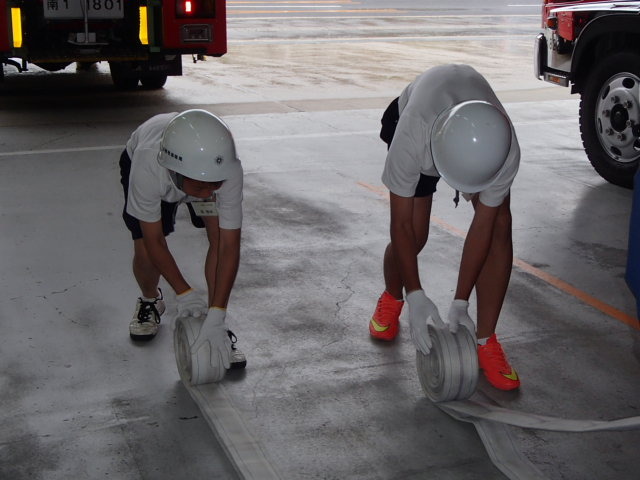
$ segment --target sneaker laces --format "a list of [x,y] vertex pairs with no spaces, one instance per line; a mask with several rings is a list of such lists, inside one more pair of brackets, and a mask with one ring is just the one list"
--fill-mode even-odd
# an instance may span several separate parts
[[235,345],[237,342],[237,338],[234,333],[230,330],[227,330],[227,333],[231,342],[232,345],[231,346],[232,350],[236,350],[236,346]]
[[152,317],[156,324],[160,324],[160,315],[156,308],[156,303],[163,298],[161,293],[160,297],[155,299],[151,302],[144,301],[141,297],[139,299],[141,303],[140,308],[138,312],[137,318],[139,323],[143,323],[150,322]]
[[489,357],[490,361],[495,363],[499,370],[505,372],[510,371],[511,368],[507,360],[503,350],[499,343],[495,342],[496,343],[489,343],[485,344],[482,348],[484,354]]
[[395,300],[395,303],[389,300],[385,301],[385,297],[380,297],[377,304],[376,311],[379,315],[376,319],[376,321],[386,324],[390,323],[389,317],[394,318],[398,315],[398,306],[403,304],[399,301]]

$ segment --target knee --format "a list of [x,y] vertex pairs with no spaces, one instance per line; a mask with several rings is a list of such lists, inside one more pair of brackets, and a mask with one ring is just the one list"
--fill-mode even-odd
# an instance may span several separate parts
[[511,213],[509,209],[505,209],[498,214],[495,221],[494,230],[494,238],[499,239],[505,241],[510,241],[512,233],[512,218]]
[[133,263],[137,268],[146,269],[153,265],[142,239],[137,239],[139,240],[134,240],[134,250]]
[[422,236],[417,236],[416,241],[417,253],[420,253],[426,244],[428,239],[428,233],[427,233]]

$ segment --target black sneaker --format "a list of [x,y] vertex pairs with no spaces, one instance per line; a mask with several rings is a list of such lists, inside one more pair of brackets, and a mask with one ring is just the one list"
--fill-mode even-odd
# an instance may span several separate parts
[[138,298],[133,318],[129,325],[130,337],[134,340],[150,340],[154,338],[159,330],[160,318],[166,309],[161,290],[159,288],[160,295],[150,302]]
[[232,344],[232,347],[230,359],[230,369],[244,369],[246,366],[246,358],[244,354],[236,347],[237,338],[230,329],[227,332]]

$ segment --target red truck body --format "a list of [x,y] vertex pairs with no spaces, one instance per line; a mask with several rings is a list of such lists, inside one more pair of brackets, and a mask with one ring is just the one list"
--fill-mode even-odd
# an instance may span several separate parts
[[163,86],[167,75],[178,75],[182,73],[181,56],[185,54],[219,56],[227,52],[226,9],[225,0],[0,0],[0,62],[24,70],[30,62],[46,70],[56,71],[74,62],[85,64],[105,61],[109,62],[113,79],[117,86],[124,88],[136,87],[138,80],[152,88]]
[[541,12],[541,22],[542,32],[535,38],[534,71],[537,78],[562,86],[570,87],[572,92],[580,94],[581,98],[579,114],[581,137],[588,159],[599,174],[608,181],[617,185],[632,188],[634,176],[640,162],[640,1],[544,0]]

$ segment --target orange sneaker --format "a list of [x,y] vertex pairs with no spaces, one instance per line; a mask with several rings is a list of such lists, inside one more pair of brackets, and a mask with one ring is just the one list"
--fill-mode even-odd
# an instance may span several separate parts
[[375,311],[370,321],[369,326],[370,335],[374,338],[387,341],[391,341],[397,336],[399,329],[399,318],[404,302],[403,300],[398,300],[386,291],[379,297]]
[[516,371],[508,362],[503,350],[494,333],[487,341],[486,345],[478,345],[478,355],[479,365],[490,384],[501,390],[512,390],[520,387],[520,381]]

